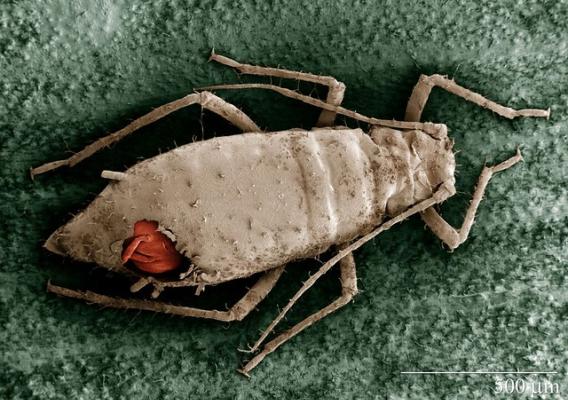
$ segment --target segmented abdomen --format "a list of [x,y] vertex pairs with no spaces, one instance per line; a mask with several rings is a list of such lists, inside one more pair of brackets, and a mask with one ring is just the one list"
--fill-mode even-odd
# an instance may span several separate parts
[[114,268],[121,267],[122,244],[131,234],[135,223],[141,220],[157,221],[175,242],[177,249],[197,266],[203,282],[219,282],[265,270],[299,259],[316,256],[331,246],[353,239],[380,222],[389,196],[395,190],[383,171],[391,171],[388,157],[381,157],[379,148],[359,129],[327,129],[310,131],[287,131],[272,133],[253,133],[223,137],[185,145],[140,163],[126,171],[124,179],[110,184],[84,211],[50,237],[51,247],[80,260]]
[[249,134],[220,138],[179,148],[150,168],[158,170],[177,170],[175,178],[180,186],[185,184],[184,199],[178,198],[179,204],[169,204],[173,213],[176,209],[183,226],[163,225],[173,231],[178,241],[178,248],[191,258],[201,270],[218,278],[218,274],[233,274],[238,271],[247,276],[256,271],[265,270],[296,259],[315,256],[334,244],[352,239],[379,222],[384,210],[375,179],[373,160],[377,158],[377,146],[360,130],[289,131],[266,134]]

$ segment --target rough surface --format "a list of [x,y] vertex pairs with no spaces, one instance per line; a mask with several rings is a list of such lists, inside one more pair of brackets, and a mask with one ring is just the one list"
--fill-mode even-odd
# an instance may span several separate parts
[[[547,377],[568,391],[567,252],[568,239],[567,156],[568,4],[564,1],[459,1],[415,2],[239,1],[230,6],[218,1],[46,1],[40,7],[36,1],[5,1],[0,4],[0,159],[1,240],[0,253],[0,398],[20,398],[293,398],[492,399],[493,379],[488,376],[401,376],[402,370],[557,370],[561,375]],[[518,107],[552,107],[552,119],[507,121],[437,90],[426,108],[425,119],[447,123],[457,148],[457,188],[462,194],[442,207],[444,216],[457,225],[482,163],[504,160],[521,144],[526,161],[492,180],[468,242],[450,255],[416,218],[387,232],[356,255],[361,292],[352,304],[303,333],[266,360],[248,381],[233,371],[243,356],[234,349],[252,342],[307,276],[306,268],[291,267],[265,302],[242,323],[227,325],[206,321],[103,309],[45,294],[45,280],[76,286],[91,284],[99,277],[82,267],[48,255],[39,247],[49,234],[92,200],[107,183],[98,177],[101,169],[122,170],[142,159],[191,140],[236,132],[206,112],[200,125],[200,109],[181,111],[94,157],[79,167],[29,180],[27,168],[60,158],[156,106],[180,97],[198,86],[239,80],[232,70],[204,62],[212,47],[237,59],[333,75],[348,85],[344,105],[366,114],[386,118],[401,118],[410,92],[420,73],[443,73],[499,102]],[[271,130],[312,126],[318,111],[274,94],[255,91],[219,94],[242,107],[258,124]],[[318,284],[290,315],[287,325],[322,306],[339,292],[336,272]],[[184,301],[221,307],[243,292],[236,285]],[[309,93],[313,86],[299,85]]]

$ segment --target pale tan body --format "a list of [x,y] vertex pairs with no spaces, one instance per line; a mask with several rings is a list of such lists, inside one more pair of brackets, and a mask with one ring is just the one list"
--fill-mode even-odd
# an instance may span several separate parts
[[[217,138],[186,145],[139,163],[125,172],[120,180],[112,182],[86,209],[52,235],[45,245],[51,250],[83,262],[94,263],[116,271],[124,268],[121,258],[123,241],[130,236],[135,222],[143,219],[156,221],[174,237],[177,250],[189,259],[196,268],[186,279],[193,284],[214,284],[249,276],[301,259],[316,257],[333,246],[349,242],[378,226],[388,215],[393,216],[413,205],[432,196],[437,184],[429,181],[426,164],[412,150],[405,139],[422,146],[436,146],[438,141],[419,131],[400,132],[386,128],[376,129],[373,136],[377,143],[359,129],[320,129],[310,131],[299,130],[267,133],[250,133]],[[453,158],[444,164],[448,177],[453,176]]]
[[[226,85],[213,88],[266,88],[323,108],[318,125],[332,125],[336,112],[373,124],[372,140],[359,130],[335,129],[240,135],[185,146],[137,165],[124,173],[106,172],[106,176],[116,179],[86,211],[54,233],[46,244],[47,248],[86,261],[94,261],[109,268],[120,269],[119,247],[113,250],[113,245],[125,239],[135,221],[144,218],[157,220],[174,235],[178,249],[193,260],[198,268],[176,281],[163,281],[154,277],[142,277],[131,289],[135,291],[148,284],[155,286],[155,297],[166,287],[214,284],[268,270],[247,295],[227,311],[204,310],[144,300],[120,299],[48,285],[52,292],[120,308],[134,308],[229,321],[242,318],[265,297],[283,271],[282,265],[293,260],[316,256],[334,244],[342,249],[313,274],[250,350],[255,351],[300,296],[336,263],[340,263],[343,291],[339,299],[273,340],[241,370],[246,374],[281,344],[314,322],[347,303],[357,291],[353,251],[384,230],[419,211],[427,225],[453,249],[466,239],[483,193],[492,173],[508,168],[521,160],[520,154],[494,167],[485,167],[460,231],[447,224],[432,207],[454,194],[454,161],[445,125],[417,123],[432,86],[436,85],[507,117],[526,116],[549,117],[546,110],[513,110],[496,104],[440,76],[422,77],[410,98],[405,122],[369,118],[340,107],[345,86],[333,78],[240,64],[225,57],[213,55],[212,59],[247,73],[300,79],[327,85],[330,89],[326,103],[273,85]],[[64,165],[73,165],[105,146],[181,107],[197,103],[223,116],[245,131],[259,132],[258,126],[239,110],[208,92],[201,92],[163,106],[116,133],[100,140],[68,160],[57,161],[35,169],[33,175]],[[100,227],[96,238],[109,246],[93,252],[93,224]],[[141,210],[132,209],[132,198],[148,200],[140,203]],[[123,218],[123,223],[109,216],[115,213]],[[238,210],[227,209],[232,205],[240,206]]]

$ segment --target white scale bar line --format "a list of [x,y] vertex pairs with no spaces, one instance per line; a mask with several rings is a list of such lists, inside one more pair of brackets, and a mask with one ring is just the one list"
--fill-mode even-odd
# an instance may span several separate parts
[[558,374],[558,372],[552,371],[401,371],[401,374],[418,374],[422,375],[431,374]]

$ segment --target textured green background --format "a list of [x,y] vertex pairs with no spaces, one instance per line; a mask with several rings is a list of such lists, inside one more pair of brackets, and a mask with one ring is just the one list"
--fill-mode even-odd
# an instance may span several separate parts
[[[388,398],[393,399],[492,398],[493,379],[487,376],[400,376],[400,370],[556,370],[561,374],[550,378],[568,395],[568,293],[567,254],[568,234],[567,163],[568,3],[564,1],[288,1],[179,1],[4,1],[0,5],[0,277],[0,355],[0,397],[7,398],[295,398]],[[305,278],[313,262],[291,267],[269,298],[242,323],[231,324],[104,309],[45,293],[46,279],[77,286],[90,282],[118,282],[41,250],[40,243],[56,228],[91,201],[106,183],[97,176],[103,168],[121,170],[144,158],[197,138],[236,132],[206,112],[202,130],[198,108],[177,113],[77,167],[30,180],[27,168],[62,157],[163,103],[181,97],[197,86],[239,80],[232,70],[205,62],[211,48],[244,61],[333,75],[347,84],[345,105],[366,114],[386,118],[401,118],[411,89],[420,73],[443,73],[499,102],[518,107],[552,107],[552,119],[507,121],[448,94],[435,91],[424,118],[447,123],[456,141],[459,195],[442,207],[446,217],[457,225],[482,163],[503,160],[521,144],[526,162],[493,179],[469,241],[450,255],[416,218],[394,228],[356,254],[361,293],[349,306],[300,335],[261,364],[248,381],[234,371],[244,357],[235,349],[253,341]],[[245,93],[223,92],[222,96],[238,105],[268,130],[310,126],[318,115],[315,109],[269,93],[253,91]],[[294,310],[287,325],[328,303],[338,292],[337,273],[329,273]],[[208,290],[202,303],[228,304],[243,291],[236,285],[229,290]],[[310,94],[312,85],[301,85]]]

